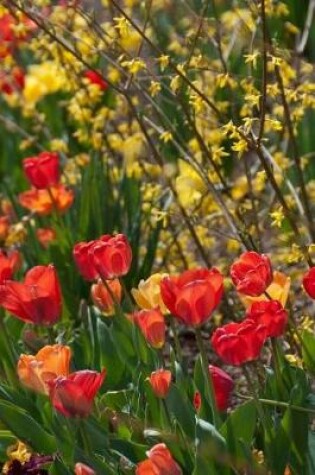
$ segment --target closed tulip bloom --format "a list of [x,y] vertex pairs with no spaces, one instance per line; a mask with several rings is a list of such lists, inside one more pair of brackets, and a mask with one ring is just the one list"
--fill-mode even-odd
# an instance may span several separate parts
[[257,324],[261,324],[266,327],[267,337],[279,337],[284,333],[285,329],[288,319],[288,315],[286,311],[278,301],[272,300],[267,301],[262,301],[253,303],[246,313],[246,317],[252,320]]
[[17,251],[6,252],[2,250],[0,250],[0,283],[4,282],[3,281],[12,279],[14,272],[18,270],[21,264],[21,257],[19,252]]
[[161,443],[154,446],[147,452],[148,460],[141,462],[137,465],[136,471],[136,475],[182,475],[182,471],[179,466],[173,458],[170,452],[164,443]]
[[74,195],[73,191],[60,184],[50,188],[50,192],[46,189],[38,189],[34,188],[19,194],[19,203],[24,207],[32,212],[42,216],[48,215],[55,211],[63,213],[69,209],[72,204],[74,199]]
[[60,412],[66,417],[86,417],[90,414],[96,394],[102,385],[107,371],[104,368],[101,374],[95,371],[87,370],[78,371],[71,374],[67,377],[59,377],[48,382],[50,399],[55,409]]
[[96,472],[88,466],[82,463],[76,463],[75,468],[74,474],[77,475],[96,475]]
[[220,368],[209,364],[208,371],[209,369],[209,377],[212,377],[213,387],[214,388],[215,398],[217,406],[220,411],[226,411],[229,406],[232,390],[233,392],[234,384],[233,379],[224,371]]
[[155,395],[159,398],[165,398],[167,395],[169,391],[172,377],[171,371],[162,369],[159,369],[159,370],[152,372],[149,378],[148,378],[151,386]]
[[184,271],[181,275],[173,277],[166,277],[161,282],[161,293],[163,301],[173,315],[182,321],[185,325],[198,326],[204,323],[211,315],[220,302],[223,294],[223,278],[220,272],[214,268],[209,270],[201,268],[200,269]]
[[48,345],[39,350],[35,356],[22,354],[19,359],[17,367],[17,372],[20,380],[24,385],[33,390],[40,393],[49,394],[49,388],[47,384],[48,381],[55,379],[59,376],[68,376],[71,354],[70,347],[57,344],[55,345]]
[[102,90],[105,91],[108,89],[108,84],[102,77],[98,72],[92,70],[88,70],[84,72],[84,76],[88,81],[88,82],[97,86]]
[[27,323],[31,323],[39,325],[52,325],[58,321],[61,311],[61,301],[62,299],[59,281],[54,266],[50,265],[46,266],[36,266],[27,272],[24,282],[6,281],[0,288],[0,305],[21,320]]
[[95,240],[87,242],[80,242],[75,245],[73,249],[73,257],[77,267],[80,273],[85,280],[90,281],[97,279],[99,275],[97,270],[95,269],[93,261],[93,256],[90,250],[95,246],[98,241]]
[[102,236],[95,246],[92,247],[89,251],[92,257],[94,266],[102,279],[108,280],[126,275],[129,271],[132,259],[132,253],[130,245],[126,236],[122,234],[118,234],[113,236],[107,235]]
[[213,334],[211,339],[211,343],[215,351],[226,364],[238,366],[258,358],[262,347],[266,339],[266,326],[259,324],[257,325],[252,319],[246,319],[240,323],[230,323],[217,329]]
[[304,276],[303,279],[303,285],[304,289],[309,296],[310,297],[313,299],[315,299],[315,267],[311,267]]
[[[234,383],[231,377],[224,371],[218,367],[211,365],[208,366],[209,375],[212,379],[213,386],[216,403],[217,407],[219,411],[226,411],[229,406],[230,402],[231,394],[234,387]],[[197,390],[194,395],[193,403],[196,411],[199,411],[202,402],[200,393]]]
[[272,272],[271,263],[269,257],[263,254],[259,254],[252,251],[242,253],[237,261],[234,262],[230,269],[230,273],[232,280],[236,287],[237,291],[243,294],[251,296],[258,296],[262,294],[272,282]]
[[8,216],[0,216],[0,240],[3,241],[7,238],[9,232],[10,224],[10,220]]
[[148,279],[140,281],[137,289],[135,288],[131,290],[132,295],[138,306],[143,309],[153,309],[158,307],[161,311],[164,314],[168,313],[168,310],[162,299],[160,285],[161,281],[169,275],[164,273],[163,274],[157,273],[151,275]]
[[[114,311],[115,303],[120,303],[121,299],[122,293],[121,285],[118,279],[107,281],[108,289],[100,278],[97,283],[92,285],[91,290],[91,295],[94,305],[105,315],[111,315]],[[114,301],[112,300],[114,296]]]
[[57,235],[55,230],[51,228],[38,228],[36,231],[36,236],[43,248],[47,249],[52,241],[56,240]]
[[270,285],[267,287],[266,292],[268,296],[264,294],[255,297],[240,295],[240,297],[245,307],[249,307],[253,303],[259,301],[267,301],[271,299],[273,300],[277,300],[281,303],[283,307],[285,306],[288,298],[291,283],[291,279],[283,273],[278,271],[273,271],[273,279]]
[[23,160],[23,166],[24,172],[31,185],[39,189],[44,189],[58,184],[60,178],[59,155],[54,152],[45,152],[47,151],[41,153],[37,156],[27,158]]
[[133,313],[133,321],[137,324],[149,345],[156,349],[162,348],[165,342],[165,333],[166,329],[165,320],[163,315],[157,308],[152,310],[144,310],[137,312]]

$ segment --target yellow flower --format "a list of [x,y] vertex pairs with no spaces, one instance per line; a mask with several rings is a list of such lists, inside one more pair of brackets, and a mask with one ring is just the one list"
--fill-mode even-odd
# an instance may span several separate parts
[[163,301],[161,296],[160,289],[160,283],[162,279],[169,275],[165,273],[155,273],[150,276],[147,280],[141,280],[139,284],[137,289],[135,288],[131,290],[132,295],[136,302],[139,307],[143,309],[151,309],[159,307],[163,314],[168,313],[168,310]]
[[59,91],[65,84],[65,78],[62,71],[54,61],[47,61],[40,64],[31,65],[25,79],[25,86],[23,90],[23,96],[28,106],[34,105],[46,95]]
[[[278,271],[273,271],[273,281],[266,290],[268,294],[273,300],[277,300],[281,303],[283,307],[285,306],[288,298],[290,287],[291,281],[290,277],[286,276],[285,274]],[[241,296],[241,299],[246,308],[250,306],[253,303],[259,301],[267,301],[268,297],[264,295],[258,296],[260,297]]]
[[204,191],[205,187],[203,180],[194,168],[182,160],[179,160],[179,174],[176,180],[176,188],[181,204],[186,207],[194,204],[201,198]]

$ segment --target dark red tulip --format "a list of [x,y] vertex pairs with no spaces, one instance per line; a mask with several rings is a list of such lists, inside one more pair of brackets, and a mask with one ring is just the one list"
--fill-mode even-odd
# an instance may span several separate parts
[[9,252],[8,253],[3,250],[0,250],[0,283],[4,282],[3,281],[12,279],[14,272],[18,270],[21,264],[21,256],[19,252],[17,250]]
[[315,267],[311,267],[304,276],[303,279],[303,286],[307,294],[313,299],[315,299]]
[[261,254],[251,251],[242,254],[237,261],[234,262],[230,269],[230,273],[232,280],[235,285],[238,292],[250,296],[258,296],[262,294],[272,282],[272,271],[270,259],[267,255]]
[[41,152],[38,156],[30,157],[23,160],[23,167],[25,174],[29,181],[35,188],[40,189],[45,189],[58,184],[60,178],[59,155],[53,152]]
[[61,311],[61,291],[59,281],[54,266],[50,265],[48,266],[36,266],[27,272],[24,282],[6,281],[0,288],[0,305],[18,318],[27,323],[31,323],[39,325],[53,325],[59,319]]
[[258,324],[249,318],[240,323],[230,323],[219,328],[212,334],[211,342],[214,350],[226,364],[238,366],[258,358],[262,347],[267,337],[266,327],[262,324]]
[[98,72],[92,70],[88,70],[84,72],[84,76],[90,83],[98,86],[101,90],[106,91],[108,88],[108,84],[102,77]]
[[284,333],[285,329],[288,319],[288,315],[286,311],[282,306],[280,302],[273,300],[267,301],[258,301],[253,303],[246,313],[246,317],[252,320],[257,324],[261,324],[265,326],[267,333],[267,337],[279,337]]
[[209,270],[201,268],[199,269],[185,271],[181,275],[172,277],[166,277],[160,282],[161,294],[163,301],[173,315],[187,325],[198,326],[204,323],[211,315],[220,302],[223,294],[223,278],[220,272],[214,268]]
[[55,409],[60,412],[66,417],[86,417],[90,414],[96,394],[102,385],[107,372],[104,368],[101,373],[95,371],[87,370],[78,371],[69,375],[68,377],[61,376],[53,380],[48,381],[50,399]]
[[[209,369],[209,375],[212,379],[213,386],[214,392],[217,408],[221,411],[226,411],[229,406],[230,402],[231,394],[234,387],[234,383],[231,377],[224,371],[220,368],[209,364],[208,371]],[[197,391],[194,395],[194,399],[193,401],[195,409],[199,411],[201,404],[201,394]]]
[[91,256],[94,267],[97,271],[102,279],[107,280],[123,276],[129,272],[132,259],[132,253],[130,245],[126,236],[122,234],[118,234],[113,236],[107,235],[102,236],[95,245],[90,248],[89,252]]

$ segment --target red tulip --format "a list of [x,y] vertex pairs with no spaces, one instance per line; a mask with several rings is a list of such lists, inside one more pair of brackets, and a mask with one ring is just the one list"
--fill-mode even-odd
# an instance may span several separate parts
[[23,70],[22,69],[18,67],[14,67],[10,73],[8,74],[4,73],[0,73],[0,91],[8,95],[10,95],[16,91],[21,90],[24,88],[25,79],[25,75]]
[[262,294],[272,282],[272,271],[270,259],[266,255],[257,253],[252,251],[244,252],[236,262],[231,266],[230,273],[233,283],[236,285],[237,291],[243,294],[251,296],[258,296]]
[[32,186],[39,189],[44,189],[58,184],[60,178],[59,157],[58,153],[50,152],[41,152],[38,156],[30,157],[23,160],[23,167],[25,174]]
[[107,235],[102,236],[95,245],[90,248],[89,252],[92,257],[93,263],[101,278],[107,280],[122,276],[128,273],[131,264],[132,256],[131,248],[126,236],[122,234],[118,234],[113,236]]
[[179,466],[173,458],[170,452],[164,443],[160,443],[152,447],[150,451],[147,452],[148,460],[141,462],[137,465],[136,471],[136,475],[182,475],[182,472]]
[[95,396],[102,385],[107,372],[104,368],[101,373],[95,371],[85,370],[75,372],[66,377],[61,376],[53,380],[48,381],[50,399],[55,409],[60,412],[66,417],[86,417],[90,414]]
[[223,292],[223,278],[220,272],[214,268],[209,270],[200,268],[200,269],[184,271],[181,275],[173,277],[166,277],[160,282],[162,298],[165,304],[174,316],[178,318],[187,325],[198,326],[204,323],[211,315],[220,302]]
[[108,88],[108,83],[104,80],[100,74],[95,71],[91,70],[88,70],[84,72],[84,76],[90,83],[98,86],[101,90],[106,91]]
[[[212,380],[217,408],[221,411],[226,411],[229,406],[230,401],[231,393],[234,387],[234,383],[231,377],[224,371],[218,367],[211,365],[210,364],[208,368],[209,372],[209,376]],[[201,404],[201,394],[197,391],[194,395],[194,399],[193,401],[195,409],[199,411]]]
[[194,393],[193,404],[194,406],[196,411],[198,412],[200,409],[202,401],[201,400],[201,396],[199,391],[197,391]]
[[90,281],[97,279],[99,275],[97,270],[95,268],[93,262],[93,256],[89,251],[95,246],[98,241],[95,240],[87,242],[81,242],[76,244],[73,249],[73,257],[75,261],[77,267],[83,278]]
[[82,463],[76,463],[75,468],[74,474],[77,475],[96,475],[96,472],[92,469],[86,465]]
[[21,264],[21,257],[19,252],[17,251],[13,251],[8,253],[4,252],[6,251],[0,250],[0,283],[4,282],[3,281],[12,279],[14,272],[18,270]]
[[153,348],[160,349],[164,345],[165,341],[165,333],[166,329],[165,320],[163,315],[159,309],[154,309],[150,310],[142,310],[138,312],[135,312],[132,316],[133,321],[137,324],[140,329],[146,340]]
[[27,323],[46,325],[53,325],[59,319],[61,311],[61,291],[59,281],[53,265],[47,266],[37,266],[28,271],[25,278],[24,283],[11,281],[5,281],[0,288],[0,304],[7,310],[18,318]]
[[303,280],[303,286],[308,295],[313,299],[315,299],[315,267],[313,267],[308,270],[308,272],[304,275]]
[[165,398],[169,392],[171,381],[172,376],[171,371],[162,369],[159,369],[159,370],[152,372],[149,378],[149,381],[155,395],[159,398]]
[[213,386],[214,388],[215,398],[217,406],[220,411],[224,411],[228,408],[232,391],[234,387],[234,383],[231,377],[224,371],[220,368],[209,364],[209,377],[212,377]]
[[281,303],[275,300],[271,300],[267,301],[258,301],[253,303],[246,313],[246,317],[252,320],[257,324],[261,324],[265,326],[267,333],[267,337],[277,337],[281,336],[284,332],[288,319],[288,315],[286,311],[282,306]]
[[225,363],[238,366],[258,358],[262,347],[266,339],[267,335],[266,326],[259,324],[257,324],[249,318],[240,323],[230,323],[217,329],[212,336],[211,341],[213,348]]

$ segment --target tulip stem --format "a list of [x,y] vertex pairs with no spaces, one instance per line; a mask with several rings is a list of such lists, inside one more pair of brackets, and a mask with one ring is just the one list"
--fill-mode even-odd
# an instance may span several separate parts
[[[259,398],[258,401],[264,405],[267,405],[275,407],[279,407],[285,409],[290,409],[294,411],[306,413],[311,415],[315,415],[315,409],[312,409],[304,407],[293,405],[289,403],[281,401],[276,401],[268,399],[265,399]],[[250,400],[254,400],[253,397],[237,393],[235,395],[241,399],[252,401]]]
[[175,321],[173,316],[170,316],[169,321],[170,321],[170,325],[174,341],[175,347],[176,357],[179,363],[182,364],[183,360],[181,347],[177,332]]
[[205,349],[200,327],[196,327],[195,332],[197,343],[201,355],[202,367],[204,376],[207,398],[209,403],[212,411],[213,423],[216,428],[219,428],[221,424],[221,420],[218,411],[215,398],[215,395],[212,378],[209,374],[208,364],[208,360]]
[[11,376],[7,379],[14,379],[14,382],[16,382],[16,359],[12,346],[10,337],[7,331],[7,329],[4,321],[4,317],[5,317],[3,308],[0,308],[0,330],[4,338],[6,348],[7,348],[8,355],[13,369],[13,373],[8,376]]
[[259,418],[264,430],[266,441],[265,446],[267,455],[269,460],[272,460],[270,453],[270,446],[272,442],[273,437],[272,436],[272,432],[271,427],[269,421],[269,416],[265,414],[263,406],[257,394],[256,389],[253,383],[252,377],[250,373],[249,369],[245,364],[242,368],[250,391],[252,396],[252,400],[254,401]]
[[48,193],[53,205],[53,214],[61,230],[62,230],[71,249],[73,245],[71,235],[69,231],[68,227],[66,227],[65,223],[62,218],[58,210],[55,199],[52,192],[51,187],[47,188]]
[[85,431],[85,424],[83,420],[81,419],[79,419],[78,423],[79,435],[80,435],[83,447],[86,453],[86,455],[90,456],[93,454],[89,439],[88,438]]

